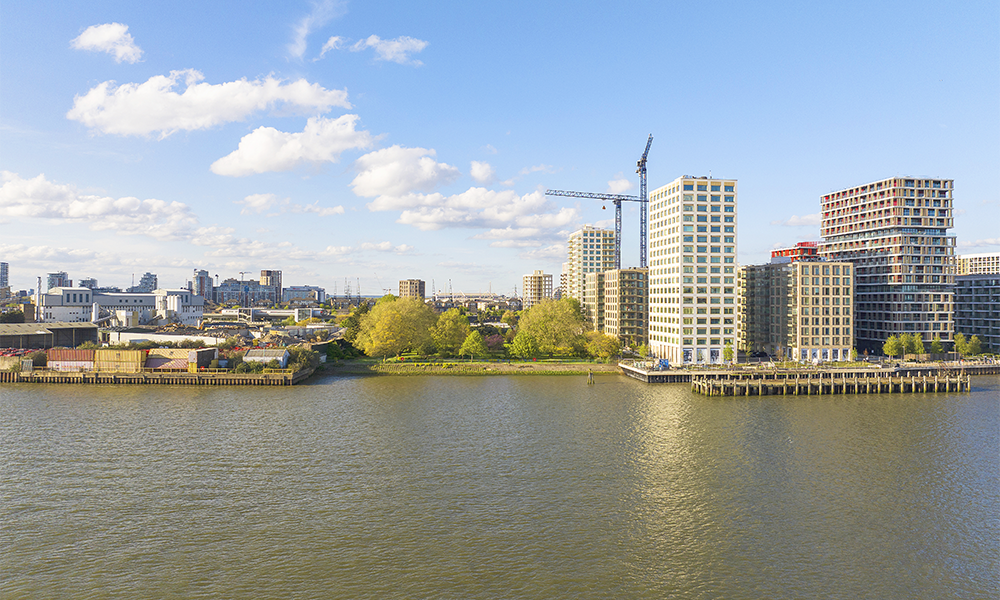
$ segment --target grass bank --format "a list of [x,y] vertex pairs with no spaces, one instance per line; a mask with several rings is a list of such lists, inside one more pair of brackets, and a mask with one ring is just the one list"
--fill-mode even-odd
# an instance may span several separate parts
[[327,372],[338,374],[366,374],[415,376],[420,375],[475,375],[479,376],[506,375],[586,375],[590,372],[599,373],[621,373],[616,363],[600,363],[540,360],[536,362],[532,361],[430,361],[408,360],[404,361],[392,360],[384,362],[372,359],[341,360],[333,364],[327,363]]

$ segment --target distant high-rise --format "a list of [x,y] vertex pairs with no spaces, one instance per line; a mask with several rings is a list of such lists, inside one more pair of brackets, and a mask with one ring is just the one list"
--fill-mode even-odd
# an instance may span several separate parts
[[51,290],[57,287],[72,287],[72,282],[66,272],[47,273],[47,284],[46,289]]
[[980,253],[976,254],[961,255],[957,257],[957,270],[956,275],[991,274],[995,274],[1000,273],[1000,253]]
[[852,262],[855,268],[855,334],[858,350],[880,353],[887,337],[906,333],[920,335],[926,348],[937,335],[945,342],[953,340],[954,324],[954,261],[955,237],[947,231],[953,227],[953,180],[895,177],[836,191],[821,196],[821,234],[824,239],[819,254],[829,260]]
[[78,283],[78,287],[86,288],[92,290],[98,287],[98,281],[94,278],[81,278]]
[[400,280],[399,283],[398,293],[400,298],[415,298],[421,300],[425,300],[425,283],[423,280],[415,279],[409,279],[407,280]]
[[142,275],[138,284],[129,288],[128,291],[130,292],[151,293],[159,287],[157,275],[147,272]]
[[204,270],[194,270],[193,289],[193,293],[207,300],[213,301],[214,283],[212,278],[208,271]]
[[721,362],[725,345],[736,345],[737,180],[684,176],[649,193],[649,345],[651,353],[674,363]]
[[568,240],[568,259],[564,264],[560,282],[564,296],[572,297],[582,302],[585,296],[585,283],[587,274],[604,272],[615,268],[614,257],[615,235],[613,230],[602,229],[587,225],[572,233]]
[[270,299],[271,301],[276,303],[282,301],[282,271],[278,270],[261,270],[259,284],[262,286],[268,286],[274,289],[273,295]]
[[0,262],[0,287],[9,287],[9,267],[8,263],[4,262]]
[[522,308],[526,310],[535,304],[539,303],[543,300],[552,298],[553,290],[553,276],[540,270],[536,270],[531,274],[523,275],[522,302]]

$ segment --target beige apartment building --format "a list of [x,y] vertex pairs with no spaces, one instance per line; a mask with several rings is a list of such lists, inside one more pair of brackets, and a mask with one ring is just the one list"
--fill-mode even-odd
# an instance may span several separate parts
[[399,298],[415,298],[423,301],[425,298],[425,283],[423,280],[415,279],[399,280]]
[[738,277],[739,297],[738,348],[749,354],[764,352],[773,357],[804,361],[849,361],[854,346],[853,327],[853,264],[848,262],[827,262],[814,259],[792,262],[786,261],[740,267]]
[[957,270],[956,275],[995,274],[1000,273],[1000,253],[981,253],[977,254],[962,255],[957,257]]
[[585,317],[595,331],[604,332],[604,312],[605,308],[604,279],[604,272],[597,273],[587,273],[585,277],[584,297],[581,303],[581,308]]
[[567,242],[567,260],[562,266],[561,283],[563,295],[574,298],[582,302],[585,296],[585,283],[588,275],[614,269],[615,232],[611,230],[598,228],[587,225],[571,234]]
[[883,343],[889,336],[907,333],[921,336],[926,346],[937,336],[947,343],[954,338],[954,262],[955,236],[948,233],[953,226],[953,180],[894,177],[825,194],[821,198],[821,256],[831,261],[850,262],[854,264],[855,296],[854,331],[858,350],[881,353]]
[[648,268],[627,268],[623,269],[605,271],[603,279],[604,295],[604,304],[603,331],[608,335],[617,337],[625,346],[635,349],[647,342],[648,306]]
[[735,179],[684,176],[649,192],[649,311],[648,336],[651,354],[675,364],[721,362],[725,345],[737,343],[736,326],[737,183]]
[[529,309],[532,305],[540,303],[542,300],[551,299],[553,295],[553,276],[550,274],[546,274],[541,270],[535,270],[532,274],[524,275],[522,283],[522,308],[525,310]]

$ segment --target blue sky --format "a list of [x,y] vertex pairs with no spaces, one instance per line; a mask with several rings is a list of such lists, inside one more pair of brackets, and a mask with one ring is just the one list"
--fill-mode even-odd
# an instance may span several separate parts
[[[220,2],[125,3],[4,2],[0,16],[0,261],[10,262],[12,288],[33,288],[36,277],[55,270],[124,287],[146,270],[158,273],[161,286],[181,287],[198,267],[224,278],[271,268],[283,269],[285,285],[319,285],[343,293],[345,279],[368,295],[395,288],[399,278],[421,278],[441,289],[512,292],[523,274],[539,268],[557,275],[565,258],[565,235],[584,224],[610,225],[613,214],[595,201],[543,197],[546,188],[637,193],[635,166],[649,133],[655,135],[648,160],[650,190],[685,174],[737,178],[740,186],[739,261],[763,263],[772,247],[817,238],[819,198],[823,193],[893,175],[954,178],[959,252],[1000,251],[1000,9],[995,2],[688,3]],[[633,204],[624,210],[623,266],[638,265],[638,211]]]

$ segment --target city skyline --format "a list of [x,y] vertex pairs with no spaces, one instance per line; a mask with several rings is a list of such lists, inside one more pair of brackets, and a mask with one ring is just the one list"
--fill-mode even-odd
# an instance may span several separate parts
[[[987,2],[950,6],[892,3],[811,7],[717,3],[679,6],[505,4],[502,8],[440,3],[431,8],[373,3],[304,2],[262,7],[181,3],[165,8],[97,2],[81,6],[45,3],[5,6],[0,28],[0,172],[0,260],[9,264],[12,289],[33,289],[37,277],[56,270],[122,287],[144,271],[157,272],[163,287],[181,287],[200,268],[226,279],[246,270],[281,269],[285,282],[337,289],[359,280],[364,294],[412,277],[459,290],[510,293],[535,269],[559,276],[570,233],[586,225],[611,227],[614,215],[597,201],[544,197],[547,188],[636,194],[635,163],[650,132],[649,190],[685,175],[725,177],[740,180],[739,264],[765,263],[771,247],[818,239],[822,194],[893,175],[954,180],[956,254],[999,251],[1000,193],[991,180],[1000,161],[999,77],[994,66],[999,8]],[[623,211],[622,268],[638,265],[638,208],[627,203]]]

